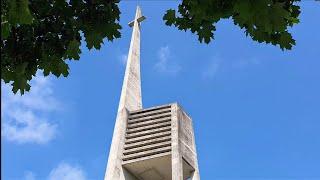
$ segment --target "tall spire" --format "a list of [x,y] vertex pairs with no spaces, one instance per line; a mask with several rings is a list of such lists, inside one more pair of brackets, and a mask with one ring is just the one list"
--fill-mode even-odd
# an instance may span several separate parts
[[104,180],[160,180],[180,180],[185,179],[200,180],[194,136],[192,124],[192,120],[176,103],[153,107],[146,109],[142,109],[140,70],[140,23],[146,18],[141,15],[141,9],[137,7],[135,18],[129,25],[133,29],[125,74],[123,84],[112,140],[110,148],[108,161],[106,170]]
[[119,111],[124,108],[130,111],[135,110],[142,109],[141,83],[140,72],[140,23],[146,18],[141,14],[141,10],[139,6],[137,6],[135,18],[133,21],[129,22],[129,26],[134,28],[133,29],[128,56],[125,74],[121,94],[118,110]]
[[133,28],[126,68],[120,99],[114,130],[113,135],[112,141],[110,149],[108,161],[104,180],[121,180],[125,179],[124,176],[129,176],[125,169],[122,168],[122,154],[124,143],[127,125],[127,120],[129,111],[132,111],[142,109],[141,85],[140,70],[140,23],[146,18],[141,15],[141,10],[138,5],[136,12],[135,19],[129,23],[129,26]]

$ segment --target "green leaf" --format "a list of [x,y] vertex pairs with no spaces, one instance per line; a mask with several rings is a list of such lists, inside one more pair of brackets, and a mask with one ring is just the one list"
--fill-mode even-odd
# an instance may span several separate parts
[[286,32],[285,32],[281,34],[279,42],[280,47],[282,50],[287,49],[291,50],[289,49],[291,49],[294,44],[295,46],[295,41],[292,37],[290,33]]
[[64,77],[67,77],[69,74],[69,68],[68,64],[67,64],[63,61],[62,60],[58,62],[57,65],[57,72],[56,74],[54,70],[53,73],[53,74],[57,76],[58,77],[59,77],[61,73]]
[[29,62],[25,62],[21,64],[20,64],[15,67],[15,72],[18,74],[25,74],[28,63]]
[[26,91],[29,91],[31,86],[30,85],[25,77],[22,76],[20,77],[15,78],[14,82],[12,84],[13,87],[12,90],[14,93],[15,95],[18,91],[19,90],[20,90],[20,94],[23,95],[26,89]]
[[80,56],[79,56],[81,52],[80,47],[80,42],[77,40],[75,39],[71,41],[70,42],[66,51],[67,58],[72,59],[79,60],[80,58]]
[[270,17],[272,24],[272,30],[280,32],[286,30],[287,26],[286,18],[287,19],[289,19],[290,15],[290,14],[287,10],[283,8],[284,4],[282,3],[277,3],[273,5],[271,10],[270,11]]
[[14,74],[6,69],[4,68],[2,68],[1,71],[1,75],[2,81],[3,79],[5,83],[8,83],[14,79]]
[[56,77],[60,77],[60,75],[63,75],[65,77],[67,77],[69,73],[68,71],[69,69],[68,63],[67,65],[64,61],[64,60],[55,55],[52,56],[43,54],[43,55],[40,62],[39,63],[39,69],[43,69],[43,72],[44,76],[48,76],[51,73],[55,75]]
[[234,8],[235,12],[240,13],[238,14],[242,17],[240,18],[246,19],[250,18],[251,14],[251,3],[247,3],[249,2],[246,0],[240,0],[242,1],[237,1],[234,6]]
[[103,33],[103,35],[106,35],[109,41],[111,41],[116,38],[120,38],[121,36],[121,34],[119,30],[123,27],[120,26],[120,24],[115,23],[113,24],[105,24],[104,26],[100,27],[102,29],[99,31]]
[[175,15],[175,10],[169,9],[169,11],[168,9],[166,13],[163,17],[163,20],[167,21],[165,23],[165,24],[170,26],[174,23],[176,18]]
[[198,30],[199,41],[201,42],[203,41],[208,44],[211,40],[212,38],[213,40],[213,32],[215,29],[215,27],[209,22],[205,22],[207,23],[203,23],[203,25],[199,31]]
[[13,24],[31,24],[33,19],[28,6],[29,1],[27,0],[9,0],[9,11],[8,15],[9,17],[9,21]]
[[9,36],[10,31],[10,27],[8,23],[5,23],[5,24],[1,26],[1,36],[4,40],[5,39]]
[[1,38],[4,39],[5,39],[9,36],[11,28],[9,22],[4,18],[6,17],[2,17],[5,15],[1,15]]
[[103,42],[103,37],[99,34],[95,32],[91,31],[90,32],[86,32],[84,33],[85,39],[86,40],[88,49],[93,49],[91,48],[100,49],[101,45]]

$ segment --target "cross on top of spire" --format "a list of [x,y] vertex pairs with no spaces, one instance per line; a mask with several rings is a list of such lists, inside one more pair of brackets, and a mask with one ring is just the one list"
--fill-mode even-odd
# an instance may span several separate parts
[[142,9],[138,6],[137,6],[135,18],[135,19],[127,24],[131,27],[135,26],[134,25],[135,21],[137,21],[139,23],[146,19],[146,17],[142,15],[141,10]]

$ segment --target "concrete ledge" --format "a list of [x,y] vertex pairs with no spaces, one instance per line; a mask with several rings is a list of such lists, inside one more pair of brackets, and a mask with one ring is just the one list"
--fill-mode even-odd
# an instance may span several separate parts
[[123,154],[126,155],[133,154],[135,153],[142,152],[155,149],[171,146],[171,142],[165,141],[167,142],[162,142],[148,145],[144,146],[142,146],[138,147],[125,150]]
[[128,165],[132,163],[134,163],[138,161],[143,161],[151,159],[160,157],[165,156],[171,155],[171,152],[164,152],[166,153],[162,153],[154,155],[153,155],[146,157],[139,158],[131,160],[123,161],[123,163],[121,163],[125,166]]

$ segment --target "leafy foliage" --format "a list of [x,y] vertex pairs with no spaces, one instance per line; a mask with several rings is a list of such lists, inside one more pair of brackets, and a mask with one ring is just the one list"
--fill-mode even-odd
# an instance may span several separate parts
[[[13,92],[16,93],[20,90],[21,94],[30,89],[29,82],[36,73],[38,69],[42,70],[45,75],[53,74],[58,77],[62,75],[66,77],[69,73],[69,68],[66,60],[79,60],[81,51],[80,49],[82,37],[84,37],[88,48],[100,49],[104,38],[110,41],[121,37],[119,21],[120,12],[118,6],[119,0],[23,0],[1,0],[1,78],[6,83],[11,83]],[[179,5],[177,11],[172,9],[168,10],[163,17],[166,25],[170,26],[174,25],[177,29],[186,31],[189,30],[193,33],[197,34],[200,42],[208,43],[214,38],[215,24],[222,19],[233,19],[234,24],[245,30],[246,35],[251,37],[255,41],[269,43],[275,45],[279,45],[282,50],[287,49],[291,49],[295,42],[287,28],[299,22],[298,16],[300,15],[299,6],[293,4],[298,0],[183,0]]]
[[7,83],[12,82],[12,89],[15,94],[19,89],[21,94],[30,89],[29,81],[35,76],[37,70],[41,69],[46,76],[51,73],[58,77],[62,75],[67,77],[69,73],[69,68],[66,60],[79,60],[81,51],[80,48],[82,36],[79,34],[82,33],[89,49],[93,48],[98,49],[100,48],[104,38],[106,38],[110,41],[120,37],[120,31],[119,18],[120,12],[118,6],[119,0],[72,0],[68,1],[62,0],[1,0],[1,38],[2,42],[1,47],[1,78]]
[[292,26],[299,22],[298,16],[300,15],[299,6],[293,4],[299,0],[218,0],[183,0],[179,6],[177,11],[172,9],[168,10],[164,16],[165,24],[170,26],[173,25],[179,29],[184,31],[191,30],[192,33],[196,33],[200,42],[208,43],[214,38],[215,24],[222,19],[227,19],[229,18],[233,20],[234,24],[245,30],[245,34],[250,36],[254,41],[269,43],[275,45],[279,45],[282,50],[287,49],[291,49],[295,42],[291,35],[288,31],[288,27]]

